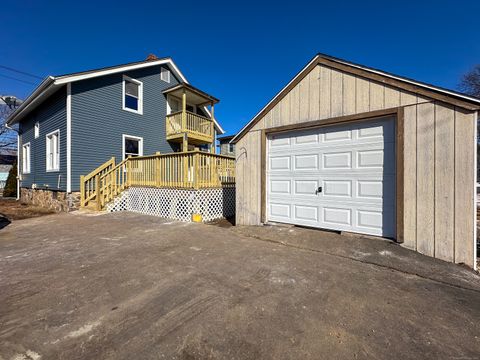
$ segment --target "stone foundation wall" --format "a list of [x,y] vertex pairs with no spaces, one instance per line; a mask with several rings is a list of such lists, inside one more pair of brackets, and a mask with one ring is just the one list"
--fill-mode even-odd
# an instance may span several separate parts
[[66,212],[78,209],[80,205],[80,192],[73,192],[69,194],[65,192],[52,190],[40,189],[20,188],[20,201],[29,204],[38,206],[58,212]]

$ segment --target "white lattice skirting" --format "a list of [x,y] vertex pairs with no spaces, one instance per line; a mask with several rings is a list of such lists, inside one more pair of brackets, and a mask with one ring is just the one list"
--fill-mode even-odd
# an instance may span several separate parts
[[222,218],[227,218],[235,215],[235,187],[191,190],[154,188],[140,187],[131,187],[125,191],[107,205],[107,211],[111,212],[118,211],[130,211],[188,222],[191,221],[192,214],[201,214],[204,222]]

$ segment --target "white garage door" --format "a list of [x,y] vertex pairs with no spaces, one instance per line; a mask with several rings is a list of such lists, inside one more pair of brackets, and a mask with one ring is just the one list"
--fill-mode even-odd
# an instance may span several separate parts
[[395,237],[395,119],[390,117],[382,119],[285,133],[273,134],[268,137],[267,196],[267,217],[269,221],[281,222],[337,230],[341,230],[388,237]]

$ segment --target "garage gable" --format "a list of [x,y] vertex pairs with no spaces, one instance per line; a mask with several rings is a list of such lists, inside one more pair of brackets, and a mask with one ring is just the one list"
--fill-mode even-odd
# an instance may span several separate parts
[[323,55],[318,55],[288,83],[286,87],[275,96],[238,134],[231,142],[235,143],[249,131],[291,124],[330,118],[435,101],[441,102],[468,110],[478,110],[480,106],[480,100],[461,94],[386,73]]

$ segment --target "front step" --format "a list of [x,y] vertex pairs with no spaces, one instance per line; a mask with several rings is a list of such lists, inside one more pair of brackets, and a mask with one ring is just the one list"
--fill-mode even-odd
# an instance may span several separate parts
[[86,206],[83,206],[84,209],[92,210],[93,211],[97,211],[97,202],[94,200],[90,200]]

